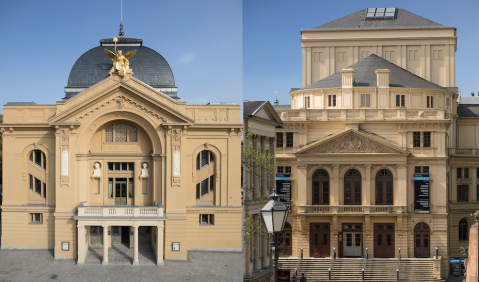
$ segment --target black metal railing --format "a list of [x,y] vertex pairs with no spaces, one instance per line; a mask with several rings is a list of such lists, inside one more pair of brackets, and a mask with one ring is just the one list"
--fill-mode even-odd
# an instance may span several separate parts
[[364,280],[365,272],[366,265],[368,257],[368,247],[367,249],[366,247],[363,261],[362,274],[362,280]]
[[330,262],[328,270],[328,275],[330,281],[331,279],[331,272],[334,260],[336,257],[336,252],[334,247],[333,249],[333,255]]
[[396,274],[396,280],[399,281],[399,270],[400,266],[401,252],[401,248],[399,248],[398,253],[397,265]]
[[295,269],[295,277],[298,277],[298,269],[300,265],[301,261],[303,258],[303,248],[301,248],[300,255],[297,261]]

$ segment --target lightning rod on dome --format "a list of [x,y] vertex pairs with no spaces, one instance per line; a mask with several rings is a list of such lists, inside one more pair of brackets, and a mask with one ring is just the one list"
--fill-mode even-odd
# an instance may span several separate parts
[[121,1],[121,14],[120,12],[121,16],[121,21],[120,26],[119,37],[124,37],[124,33],[122,21],[122,0]]
[[279,105],[279,102],[277,98],[277,91],[275,91],[276,99],[274,102],[274,105]]

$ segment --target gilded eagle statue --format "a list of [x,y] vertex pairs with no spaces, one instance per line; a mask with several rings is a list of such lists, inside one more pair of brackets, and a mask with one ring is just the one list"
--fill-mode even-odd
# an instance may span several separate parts
[[113,63],[113,68],[109,71],[116,73],[121,76],[124,77],[126,73],[128,73],[132,71],[129,67],[129,59],[133,57],[136,53],[136,49],[127,53],[127,54],[123,55],[121,50],[116,51],[116,42],[119,40],[116,38],[112,39],[115,43],[115,52],[113,52],[105,48],[104,51],[107,56],[111,59]]

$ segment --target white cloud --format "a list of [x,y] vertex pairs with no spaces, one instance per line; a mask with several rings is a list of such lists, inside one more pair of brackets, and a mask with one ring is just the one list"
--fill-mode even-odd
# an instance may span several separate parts
[[187,64],[191,63],[195,58],[195,54],[193,53],[187,53],[189,54],[185,54],[180,58],[182,59],[180,59],[182,63]]

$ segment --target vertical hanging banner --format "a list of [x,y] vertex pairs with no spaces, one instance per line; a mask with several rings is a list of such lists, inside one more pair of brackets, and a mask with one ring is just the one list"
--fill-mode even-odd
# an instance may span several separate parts
[[430,213],[429,200],[429,173],[414,173],[414,213]]
[[291,173],[277,173],[276,176],[276,193],[279,197],[279,201],[286,205],[290,210],[291,206],[290,208],[291,192]]

